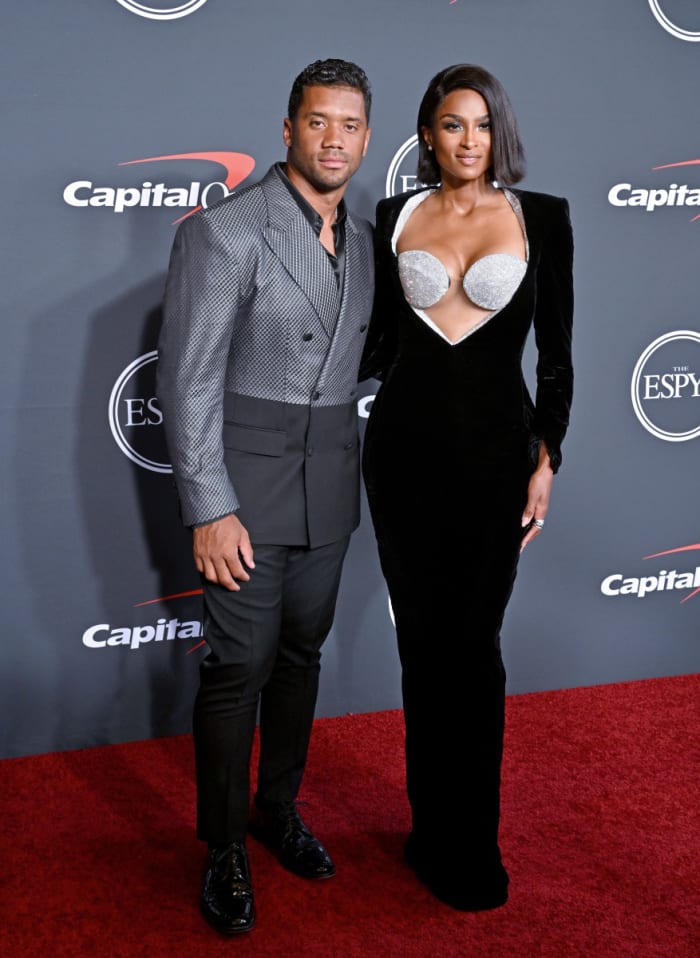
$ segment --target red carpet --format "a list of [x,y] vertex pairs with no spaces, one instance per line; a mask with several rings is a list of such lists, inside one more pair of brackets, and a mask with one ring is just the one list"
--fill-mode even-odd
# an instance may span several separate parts
[[198,884],[204,848],[193,837],[194,798],[191,741],[181,737],[0,762],[2,831],[0,910],[0,953],[7,958],[18,956],[145,956],[181,958],[238,954],[250,958],[557,958],[691,958],[700,953],[700,891],[697,738],[700,675],[509,697],[504,787],[502,847],[511,876],[511,901],[497,912],[459,914],[431,898],[402,861],[402,844],[408,821],[403,782],[401,715],[391,712],[318,720],[303,793],[305,817],[327,844],[338,866],[338,877],[315,885],[287,874],[265,848],[249,842],[259,925],[249,935],[227,941],[208,928],[198,914]]

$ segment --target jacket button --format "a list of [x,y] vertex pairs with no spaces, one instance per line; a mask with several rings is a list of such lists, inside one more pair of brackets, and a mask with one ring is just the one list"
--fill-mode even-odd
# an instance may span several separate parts
[[344,450],[348,451],[353,449],[355,444],[353,443],[355,442],[349,442],[344,445]]
[[360,328],[360,332],[365,332],[367,329],[367,324],[365,323],[366,324],[362,324]]
[[313,455],[313,447],[309,446],[307,449],[307,456],[310,457]]
[[320,398],[321,394],[319,391],[315,391],[312,395],[312,399],[314,400],[318,400]]
[[314,334],[306,332],[308,333],[303,334],[302,339],[306,342],[310,341],[313,337],[313,335]]

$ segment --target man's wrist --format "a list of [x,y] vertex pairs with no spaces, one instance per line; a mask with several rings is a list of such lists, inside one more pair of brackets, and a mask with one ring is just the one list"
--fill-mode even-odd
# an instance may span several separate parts
[[208,520],[201,522],[194,523],[190,526],[193,530],[207,526],[219,521],[225,518],[230,515],[234,515],[235,517],[235,512],[229,512]]

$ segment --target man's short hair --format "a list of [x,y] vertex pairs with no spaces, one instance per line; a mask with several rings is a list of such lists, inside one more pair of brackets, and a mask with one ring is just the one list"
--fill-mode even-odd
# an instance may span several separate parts
[[289,98],[287,115],[290,120],[294,120],[299,108],[305,88],[309,86],[335,86],[350,87],[358,90],[363,94],[367,122],[369,123],[372,95],[369,81],[364,71],[354,63],[339,59],[316,60],[306,67],[296,78],[293,83]]

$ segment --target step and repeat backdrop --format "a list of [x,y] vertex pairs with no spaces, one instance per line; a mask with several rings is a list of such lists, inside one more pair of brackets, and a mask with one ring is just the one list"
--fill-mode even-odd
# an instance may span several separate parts
[[[204,646],[198,580],[191,560],[189,532],[181,527],[154,384],[161,301],[170,247],[179,221],[256,178],[283,156],[282,123],[292,78],[314,58],[343,57],[362,64],[374,85],[373,140],[348,193],[349,206],[372,220],[378,198],[416,186],[415,116],[423,91],[436,71],[456,61],[479,63],[498,75],[511,95],[528,153],[527,188],[569,197],[576,240],[576,390],[573,419],[545,533],[526,551],[502,635],[511,693],[594,684],[697,671],[700,660],[700,334],[698,285],[700,236],[700,9],[696,0],[481,0],[99,0],[5,2],[0,17],[3,108],[1,285],[3,297],[0,404],[3,644],[0,659],[0,756],[13,756],[186,732]],[[346,564],[335,626],[325,648],[319,715],[399,707],[399,670],[390,611],[366,508]],[[363,383],[357,413],[362,432],[377,384]]]

